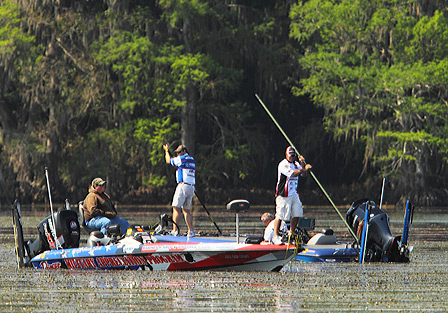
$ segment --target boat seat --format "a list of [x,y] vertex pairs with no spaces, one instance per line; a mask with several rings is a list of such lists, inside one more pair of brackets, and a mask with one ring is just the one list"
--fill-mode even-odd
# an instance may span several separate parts
[[246,244],[259,244],[264,240],[263,236],[259,235],[247,235],[245,241]]
[[329,245],[336,244],[336,236],[333,231],[334,230],[328,229],[324,229],[322,232],[315,235],[307,242],[307,245]]
[[232,211],[237,213],[243,211],[245,211],[249,209],[250,205],[248,201],[243,199],[236,199],[238,200],[233,200],[227,204],[226,208],[228,211]]
[[[83,205],[84,201],[79,201],[78,204],[78,209],[79,223],[81,225],[81,229],[83,229],[84,230],[86,234],[90,235],[91,232],[95,230],[88,227],[85,222],[83,207]],[[95,229],[98,230],[100,229]]]
[[[78,204],[78,210],[79,224],[81,225],[81,229],[84,229],[85,233],[91,235],[91,233],[95,231],[99,231],[101,229],[93,229],[87,226],[85,222],[84,212],[83,209],[83,205],[84,201],[79,201]],[[120,233],[120,229],[118,224],[112,224],[106,227],[106,231],[110,234]],[[118,226],[118,231],[117,229]]]
[[81,224],[81,229],[85,229],[83,230],[89,235],[92,230],[89,228],[88,228],[85,222],[84,214],[83,209],[83,205],[84,201],[79,201],[78,204],[78,215],[80,220],[79,221],[80,226]]
[[226,209],[229,211],[235,212],[236,223],[236,242],[239,243],[239,212],[248,210],[250,205],[249,201],[242,199],[236,199],[238,200],[233,200],[226,205]]

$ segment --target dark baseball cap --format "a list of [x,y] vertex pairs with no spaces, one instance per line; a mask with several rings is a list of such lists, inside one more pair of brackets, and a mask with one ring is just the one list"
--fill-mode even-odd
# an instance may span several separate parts
[[177,149],[173,151],[176,153],[180,153],[180,152],[185,150],[186,151],[187,151],[187,147],[184,145],[180,145],[176,148]]

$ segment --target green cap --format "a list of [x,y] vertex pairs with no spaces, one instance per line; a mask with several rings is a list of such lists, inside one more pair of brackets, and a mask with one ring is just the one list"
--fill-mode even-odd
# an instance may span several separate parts
[[93,179],[92,184],[93,187],[95,187],[99,185],[100,186],[102,186],[107,182],[101,178],[98,177],[98,178]]

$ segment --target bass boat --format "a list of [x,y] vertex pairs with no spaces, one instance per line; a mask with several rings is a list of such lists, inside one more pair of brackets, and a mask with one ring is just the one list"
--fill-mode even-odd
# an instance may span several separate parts
[[[270,245],[233,242],[202,242],[198,241],[184,242],[158,242],[156,238],[141,228],[137,231],[129,231],[127,236],[122,236],[118,225],[111,225],[108,229],[108,235],[104,236],[101,232],[95,231],[90,234],[85,247],[79,247],[81,230],[77,212],[71,210],[67,204],[65,209],[54,213],[39,223],[37,240],[25,242],[23,238],[20,204],[16,201],[13,207],[13,219],[18,268],[26,266],[42,269],[118,269],[141,270],[183,270],[258,271],[280,271],[284,265],[292,259],[297,248],[293,245]],[[235,201],[234,210],[248,207],[248,203]]]
[[[353,202],[346,214],[346,222],[357,237],[351,242],[344,242],[338,241],[332,229],[326,229],[310,237],[307,230],[314,230],[314,219],[300,219],[300,224],[295,232],[296,236],[293,240],[298,241],[301,247],[294,259],[305,262],[324,262],[328,263],[351,262],[393,262],[409,262],[409,255],[414,247],[408,245],[408,235],[413,216],[414,206],[408,201],[406,205],[402,236],[393,236],[390,229],[388,214],[373,201],[366,199],[361,199]],[[184,243],[188,241],[221,243],[238,241],[240,238],[222,236],[216,237],[196,237],[192,238],[171,236],[164,229],[169,221],[166,216],[162,214],[159,229],[154,236],[159,242],[173,242]],[[241,237],[247,243],[259,243],[263,242],[263,235]],[[283,241],[286,245],[291,239],[284,235]]]

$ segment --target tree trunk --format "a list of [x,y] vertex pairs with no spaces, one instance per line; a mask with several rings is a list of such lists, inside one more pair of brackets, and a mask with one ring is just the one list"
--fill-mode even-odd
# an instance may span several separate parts
[[[186,105],[182,108],[181,117],[181,137],[182,143],[188,147],[190,154],[194,155],[195,151],[195,139],[196,119],[196,115],[197,97],[196,88],[193,83],[188,83],[186,87],[185,93]],[[186,18],[183,23],[183,39],[185,47],[186,53],[191,53],[191,47],[189,39],[189,22]]]
[[195,139],[196,117],[196,104],[197,100],[195,87],[189,84],[186,91],[186,103],[182,110],[181,125],[182,137],[182,141],[188,148],[190,153],[194,156],[195,148]]

